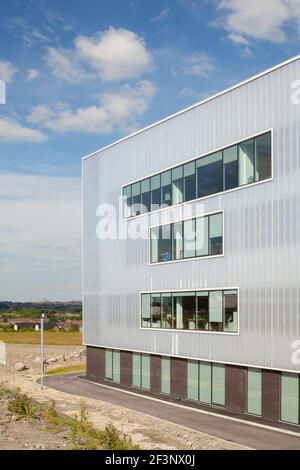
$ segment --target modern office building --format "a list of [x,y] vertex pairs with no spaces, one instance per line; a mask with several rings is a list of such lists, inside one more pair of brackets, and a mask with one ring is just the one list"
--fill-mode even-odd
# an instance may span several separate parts
[[93,153],[83,159],[83,282],[84,342],[87,347],[87,376],[89,380],[183,404],[284,426],[300,424],[299,400],[300,340],[300,55]]

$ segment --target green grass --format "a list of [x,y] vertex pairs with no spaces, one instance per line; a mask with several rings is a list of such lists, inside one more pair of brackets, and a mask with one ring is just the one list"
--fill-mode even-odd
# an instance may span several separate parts
[[45,374],[46,375],[62,374],[71,372],[75,372],[79,371],[79,372],[87,370],[84,364],[76,364],[78,365],[74,365],[66,367],[58,368],[46,371]]
[[[44,331],[44,340],[46,345],[54,345],[69,346],[82,345],[82,334],[79,332],[66,332]],[[22,330],[20,331],[0,331],[0,340],[6,343],[17,344],[40,344],[40,331]]]

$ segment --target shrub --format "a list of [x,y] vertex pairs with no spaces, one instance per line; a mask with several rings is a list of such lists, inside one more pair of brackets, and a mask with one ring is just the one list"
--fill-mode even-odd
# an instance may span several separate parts
[[9,411],[13,412],[21,419],[34,417],[38,409],[36,402],[26,394],[21,393],[19,390],[16,390],[11,393],[8,406]]

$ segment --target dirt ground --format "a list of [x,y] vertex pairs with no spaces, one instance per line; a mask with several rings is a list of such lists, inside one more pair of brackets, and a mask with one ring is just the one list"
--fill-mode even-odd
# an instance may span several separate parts
[[[124,433],[131,436],[132,440],[143,449],[155,449],[159,450],[170,449],[182,450],[186,449],[221,450],[227,449],[240,450],[245,448],[236,444],[198,432],[131,410],[96,400],[71,396],[65,393],[50,389],[41,390],[41,386],[36,383],[40,367],[38,361],[39,349],[38,345],[29,345],[7,344],[7,356],[5,365],[0,365],[0,385],[10,388],[18,388],[43,404],[53,399],[59,411],[71,416],[79,413],[81,400],[85,403],[90,419],[97,427],[102,428],[111,423]],[[41,423],[30,423],[15,421],[13,417],[9,415],[5,403],[0,404],[0,449],[64,449],[66,445],[66,435],[54,435],[46,430]],[[64,355],[69,357],[73,353],[78,354],[83,346],[47,346],[45,350],[46,359]],[[46,369],[72,365],[81,363],[83,358],[72,358],[62,363],[47,364]],[[21,372],[15,371],[15,363],[24,363],[29,368]]]

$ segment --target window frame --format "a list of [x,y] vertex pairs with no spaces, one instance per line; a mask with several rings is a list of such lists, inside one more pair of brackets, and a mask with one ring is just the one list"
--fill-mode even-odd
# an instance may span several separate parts
[[[226,364],[212,361],[199,360],[191,359],[187,359],[187,400],[192,402],[224,409],[226,405]],[[224,387],[223,394],[223,400],[221,404],[213,399],[216,395],[216,391],[215,386],[216,384],[214,376],[215,368],[217,369],[218,367],[222,368],[224,381],[223,382]],[[204,400],[203,397],[201,399],[201,392],[203,392],[203,387],[201,390],[201,366],[209,367],[209,375],[208,373],[209,381],[209,400]],[[191,398],[191,394],[189,394],[189,366],[193,365],[197,370],[197,380],[195,397],[197,394],[197,398]]]
[[[281,371],[280,376],[280,399],[279,406],[280,410],[280,415],[279,421],[282,423],[294,426],[298,426],[299,428],[300,422],[300,373],[298,372]],[[283,379],[284,375],[286,377],[291,376],[295,376],[296,379],[298,379],[298,396],[297,394],[298,402],[298,422],[296,423],[292,421],[288,421],[283,419],[283,402],[282,404],[283,396],[282,392],[283,390]]]
[[[144,176],[144,177],[127,183],[121,186],[121,201],[122,201],[120,213],[120,221],[127,221],[139,217],[166,210],[176,206],[176,207],[201,200],[238,190],[272,181],[274,180],[274,128],[269,128],[264,130],[227,144],[227,145],[217,148],[205,153],[184,161],[172,166],[165,168],[158,172]],[[264,179],[232,188],[227,190],[223,190],[217,193],[213,193],[199,198],[197,197],[194,199],[189,201],[185,201],[165,207],[161,207],[152,211],[129,217],[124,218],[123,189],[136,183],[152,177],[160,175],[165,172],[171,170],[175,170],[180,167],[199,159],[221,151],[223,151],[232,146],[241,144],[249,140],[257,138],[270,132],[271,150],[271,167],[270,171],[271,175],[269,178]],[[196,191],[197,189],[197,177],[196,179]],[[224,187],[224,180],[223,182],[223,189]],[[239,161],[239,155],[238,157],[238,163]]]
[[[151,266],[162,265],[166,265],[172,263],[192,261],[213,258],[225,257],[225,212],[223,208],[219,210],[181,219],[177,219],[173,221],[163,224],[151,225],[148,229],[148,265]],[[197,256],[197,220],[203,218],[213,216],[218,214],[222,214],[222,253],[214,255],[210,254]],[[165,226],[170,225],[171,227],[171,236],[172,248],[171,253],[173,257],[174,253],[174,241],[173,237],[174,233],[174,225],[182,222],[182,258],[178,259],[174,259],[167,261],[162,261],[152,262],[152,229],[158,229]],[[191,257],[184,258],[184,221],[195,220],[195,225],[196,229],[195,234],[195,256]],[[210,220],[208,220],[208,251],[210,251]]]
[[[133,350],[132,359],[132,364],[131,383],[131,387],[143,390],[147,390],[150,391],[151,387],[151,354],[149,353],[145,353],[134,351]],[[133,368],[134,355],[139,358],[139,372],[138,379],[139,385],[137,385],[133,383],[134,375],[134,366]],[[143,386],[143,379],[145,379],[145,375],[143,369],[143,357],[145,360],[146,358],[149,365],[149,377],[146,378],[149,380],[149,387],[147,387]]]
[[[152,331],[177,332],[186,333],[207,334],[216,335],[239,336],[240,332],[240,296],[239,287],[235,286],[235,287],[200,288],[186,289],[181,289],[171,290],[173,289],[164,290],[140,291],[139,294],[139,329],[143,330]],[[209,330],[192,329],[174,328],[173,326],[174,322],[173,321],[174,314],[173,309],[173,299],[182,292],[186,293],[191,292],[195,292],[195,296],[197,300],[197,292],[203,292],[222,291],[222,303],[223,327],[225,314],[224,309],[224,291],[233,291],[234,289],[237,293],[237,328],[236,332],[229,331],[225,331],[224,328],[220,331],[207,329]],[[142,294],[160,294],[161,298],[163,294],[170,294],[172,301],[172,326],[169,328],[157,327],[153,328],[151,327],[142,326]],[[196,313],[195,317],[196,321],[196,326],[198,325],[197,302],[196,303]]]
[[[121,367],[121,350],[117,349],[109,348],[105,348],[105,380],[115,383],[120,383]],[[110,378],[107,374],[107,353],[111,353],[111,376]],[[119,357],[118,366],[118,372],[119,380],[116,380],[114,370],[115,372],[116,363],[115,365],[116,360],[115,359],[117,355]]]

